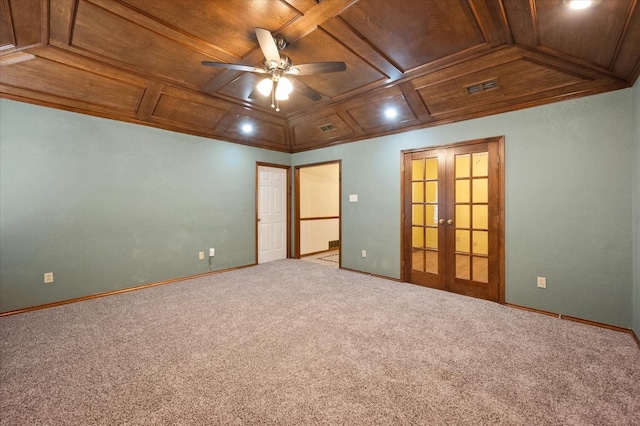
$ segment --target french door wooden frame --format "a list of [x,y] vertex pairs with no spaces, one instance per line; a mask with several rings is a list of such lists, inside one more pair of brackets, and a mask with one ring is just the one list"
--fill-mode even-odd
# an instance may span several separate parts
[[[342,223],[341,219],[342,215],[342,183],[341,179],[342,173],[341,160],[330,161],[294,166],[294,187],[295,209],[295,259],[301,259],[300,244],[300,227],[301,220],[305,220],[301,218],[300,207],[300,169],[305,168],[333,164],[338,164],[339,178],[338,176],[339,194],[339,215],[337,218],[339,221],[339,235],[340,247],[342,244]],[[336,219],[335,215],[330,217],[312,218],[305,218],[308,220]],[[339,251],[339,268],[342,264],[342,250]]]
[[258,229],[260,220],[259,213],[259,200],[260,180],[259,173],[260,167],[269,167],[282,169],[286,170],[286,198],[287,219],[286,224],[287,229],[286,248],[286,257],[291,258],[290,236],[288,235],[291,229],[291,167],[286,165],[262,162],[256,162],[255,175],[255,245],[255,264],[258,265],[259,247],[259,229]]
[[[425,286],[505,303],[505,240],[504,191],[505,186],[504,163],[504,136],[466,141],[453,144],[402,151],[401,171],[401,238],[402,256],[401,280]],[[455,228],[447,221],[454,216],[450,209],[455,209],[455,203],[452,199],[446,202],[447,207],[438,213],[439,224],[437,228],[438,237],[447,251],[438,254],[438,274],[424,274],[418,279],[412,279],[412,272],[416,277],[416,271],[412,271],[413,253],[412,240],[412,211],[414,203],[411,198],[412,176],[407,175],[410,171],[412,158],[420,157],[421,152],[438,158],[439,176],[444,176],[445,164],[451,165],[457,152],[469,153],[487,149],[490,157],[498,161],[489,161],[490,175],[494,176],[493,189],[488,193],[490,209],[489,230],[497,237],[490,248],[496,255],[490,263],[488,271],[488,290],[474,291],[474,287],[469,285],[471,281],[466,282],[455,277],[455,271],[451,271],[455,261]],[[454,193],[455,177],[449,176],[446,180],[442,179],[437,181],[438,191],[451,198]]]

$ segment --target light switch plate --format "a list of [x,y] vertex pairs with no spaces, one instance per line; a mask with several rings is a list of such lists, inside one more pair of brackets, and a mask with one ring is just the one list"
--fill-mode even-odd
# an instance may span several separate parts
[[349,202],[358,202],[358,195],[356,194],[350,194],[349,197]]
[[537,277],[537,287],[542,288],[546,288],[546,278],[544,277]]

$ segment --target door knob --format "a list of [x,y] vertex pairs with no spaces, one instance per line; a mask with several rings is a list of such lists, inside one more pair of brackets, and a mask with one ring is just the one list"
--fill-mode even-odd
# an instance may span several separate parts
[[447,222],[450,226],[451,225],[454,223],[453,219],[448,219]]
[[445,220],[443,219],[439,219],[439,223],[442,224],[446,223],[445,222]]

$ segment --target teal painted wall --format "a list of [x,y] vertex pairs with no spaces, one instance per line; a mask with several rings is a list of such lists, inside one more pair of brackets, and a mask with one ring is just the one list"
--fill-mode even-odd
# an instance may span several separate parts
[[[205,272],[208,262],[197,260],[197,252],[216,247],[215,270],[254,263],[255,161],[299,165],[342,159],[342,246],[344,267],[397,278],[400,274],[400,150],[440,145],[490,136],[506,135],[506,296],[507,302],[625,327],[639,328],[639,261],[634,261],[633,244],[638,245],[639,87],[478,119],[291,155],[269,151],[0,99],[0,311],[5,311]],[[547,276],[548,289],[537,289],[534,277]],[[43,285],[43,273],[53,271],[55,283]],[[359,194],[358,203],[348,203],[349,194]],[[359,255],[366,248],[368,258]]]
[[[400,178],[401,150],[441,145],[491,136],[505,135],[506,177],[506,302],[624,327],[632,326],[632,191],[633,143],[632,90],[628,89],[462,122],[387,136],[292,155],[292,166],[342,159],[342,267],[400,278]],[[536,287],[536,276],[547,277],[547,290]],[[349,194],[358,194],[359,202],[349,204]],[[367,258],[360,257],[362,249],[367,249]]]
[[[208,260],[198,260],[198,252],[216,248],[213,270],[255,263],[255,161],[289,164],[291,155],[151,128],[0,99],[0,308],[2,312],[175,278],[208,272]],[[44,272],[54,272],[54,284],[43,284]]]
[[634,85],[633,92],[633,96],[634,104],[633,113],[635,148],[635,157],[633,180],[633,234],[634,238],[633,245],[633,253],[634,271],[633,280],[634,284],[633,289],[633,328],[638,336],[640,336],[640,80]]

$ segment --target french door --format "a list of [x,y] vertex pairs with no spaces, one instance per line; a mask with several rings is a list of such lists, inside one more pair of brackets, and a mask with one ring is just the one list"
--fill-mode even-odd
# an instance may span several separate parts
[[503,221],[503,167],[500,161],[500,154],[503,149],[503,138],[492,138],[444,147],[403,153],[403,277],[405,281],[425,286],[504,303]]

